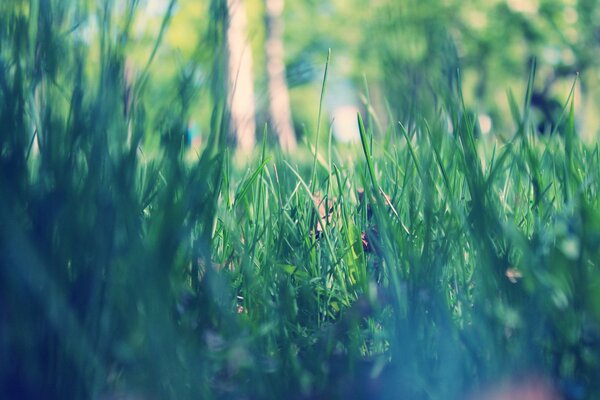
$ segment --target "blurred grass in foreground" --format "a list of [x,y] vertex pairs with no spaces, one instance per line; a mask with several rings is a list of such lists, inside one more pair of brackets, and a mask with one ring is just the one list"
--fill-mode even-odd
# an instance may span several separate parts
[[[501,382],[541,381],[566,399],[600,397],[600,254],[600,148],[583,145],[575,131],[572,98],[566,103],[562,135],[538,137],[528,119],[533,72],[523,106],[509,98],[517,133],[505,143],[480,139],[458,95],[436,110],[428,110],[432,120],[416,122],[407,130],[399,124],[384,147],[360,121],[363,158],[346,160],[330,145],[307,163],[266,148],[245,168],[235,168],[225,142],[227,116],[217,75],[212,89],[214,105],[209,144],[193,163],[185,163],[183,137],[189,114],[190,96],[184,72],[173,85],[173,102],[148,116],[151,103],[144,95],[145,75],[132,82],[124,76],[128,17],[136,8],[132,1],[119,28],[110,25],[110,7],[100,11],[99,63],[89,65],[91,47],[68,34],[74,9],[43,1],[3,3],[0,24],[0,391],[7,398],[249,398],[461,398]],[[162,137],[159,153],[146,156],[140,144],[146,133]],[[215,69],[219,64],[220,36],[213,35]],[[134,92],[135,100],[128,104],[127,90]]]

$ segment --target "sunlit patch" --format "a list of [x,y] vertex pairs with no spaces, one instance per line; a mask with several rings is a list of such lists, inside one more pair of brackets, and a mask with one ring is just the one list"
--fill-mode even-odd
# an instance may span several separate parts
[[478,117],[478,121],[481,133],[484,135],[486,135],[490,133],[492,128],[492,120],[490,116],[486,114],[480,114]]
[[152,16],[160,16],[164,15],[167,10],[169,4],[169,0],[148,0],[146,3],[146,13]]
[[73,31],[75,35],[79,37],[84,43],[89,44],[93,43],[98,34],[98,24],[96,19],[92,18],[88,18],[84,21]]
[[507,3],[510,9],[515,12],[530,14],[534,14],[538,12],[539,6],[538,1],[532,0],[508,0]]
[[564,14],[565,21],[570,24],[576,24],[578,21],[578,15],[577,11],[574,7],[570,6],[566,7],[565,7],[563,12]]
[[554,65],[558,64],[561,60],[561,49],[556,46],[545,46],[542,51],[542,57],[545,62],[549,64]]
[[470,24],[474,29],[478,30],[482,30],[488,27],[488,18],[485,12],[481,10],[477,10],[473,9],[474,10],[467,11],[466,15]]
[[359,111],[358,107],[351,105],[345,105],[337,108],[332,112],[333,124],[333,133],[336,140],[343,143],[356,142],[360,140],[360,136],[357,123],[357,115]]

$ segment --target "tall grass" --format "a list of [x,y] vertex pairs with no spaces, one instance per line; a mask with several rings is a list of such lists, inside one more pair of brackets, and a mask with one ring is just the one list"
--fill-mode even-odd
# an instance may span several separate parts
[[[97,14],[102,26],[98,48],[69,35],[74,16],[88,11],[85,1],[69,7],[58,1],[10,2],[0,6],[0,389],[6,398],[114,398],[120,396],[151,398],[463,398],[477,389],[508,380],[546,379],[567,399],[600,397],[600,270],[599,146],[585,147],[575,131],[572,95],[565,105],[566,130],[553,137],[536,137],[528,117],[535,67],[522,106],[510,96],[516,133],[508,142],[479,138],[459,94],[440,109],[428,110],[438,118],[394,127],[390,146],[383,147],[358,117],[364,157],[347,160],[335,148],[317,149],[309,163],[269,149],[266,142],[248,167],[236,168],[226,144],[227,120],[218,68],[221,53],[219,3],[213,3],[212,42],[216,67],[213,85],[213,121],[207,147],[192,164],[184,161],[183,133],[190,113],[187,75],[173,85],[175,94],[169,107],[151,112],[152,101],[143,91],[150,74],[128,83],[123,75],[130,18],[138,2],[129,3],[122,25],[107,1]],[[146,135],[161,135],[161,150],[154,156],[143,150]],[[137,95],[129,108],[123,95],[130,84]],[[88,61],[97,49],[99,63]]]

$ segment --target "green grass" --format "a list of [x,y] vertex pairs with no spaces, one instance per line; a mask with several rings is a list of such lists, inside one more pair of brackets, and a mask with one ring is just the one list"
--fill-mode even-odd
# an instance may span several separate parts
[[[153,100],[143,96],[147,74],[136,87],[138,98],[129,114],[124,114],[122,70],[126,51],[108,34],[100,52],[100,64],[92,67],[85,60],[91,49],[62,34],[59,13],[41,9],[38,13],[0,5],[0,378],[0,393],[9,398],[103,398],[123,394],[154,398],[364,398],[459,399],[476,390],[508,380],[547,379],[568,399],[598,398],[600,367],[600,147],[583,145],[575,129],[572,96],[565,105],[566,131],[551,137],[537,137],[528,116],[534,66],[523,105],[510,96],[516,132],[508,142],[478,137],[460,96],[433,112],[439,118],[391,128],[388,146],[358,119],[363,150],[358,157],[341,156],[333,145],[300,159],[263,146],[246,166],[237,167],[226,144],[227,114],[216,82],[213,91],[213,121],[207,148],[191,163],[186,161],[182,138],[191,104],[184,76],[173,85],[176,95],[167,108],[149,111]],[[162,137],[160,150],[145,152],[142,143],[147,135]],[[457,129],[448,129],[447,117]]]

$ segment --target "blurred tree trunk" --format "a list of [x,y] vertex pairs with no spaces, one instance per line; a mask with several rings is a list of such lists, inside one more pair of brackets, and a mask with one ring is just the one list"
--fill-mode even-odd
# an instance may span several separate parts
[[282,14],[284,6],[284,0],[265,0],[266,12],[266,45],[265,43],[268,84],[270,117],[271,125],[275,132],[279,140],[281,147],[286,151],[290,151],[295,150],[297,144],[292,122],[289,93],[285,75],[283,32],[284,28]]
[[247,36],[247,18],[244,0],[227,0],[227,10],[228,18],[227,35],[228,61],[228,103],[231,113],[230,132],[239,150],[246,152],[252,150],[255,144],[255,111],[254,88],[252,66],[252,55]]

